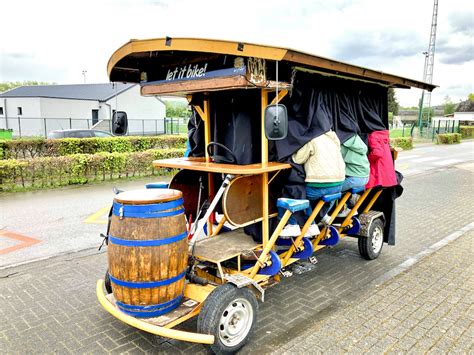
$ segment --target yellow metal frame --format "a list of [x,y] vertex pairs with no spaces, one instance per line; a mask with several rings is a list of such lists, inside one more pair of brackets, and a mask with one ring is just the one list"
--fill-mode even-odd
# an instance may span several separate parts
[[[360,197],[357,202],[354,206],[341,224],[341,225],[338,229],[339,234],[340,233],[341,237],[345,235],[341,234],[345,228],[345,227],[349,226],[352,220],[352,218],[358,210],[361,205],[365,200],[370,193],[372,189],[371,188],[366,190],[365,190],[363,194]],[[348,199],[351,195],[350,192],[345,193],[348,194]]]
[[183,341],[206,344],[213,344],[215,340],[213,335],[204,334],[188,332],[153,325],[131,316],[125,314],[117,309],[106,297],[104,291],[104,280],[98,280],[96,286],[96,293],[99,301],[103,308],[113,316],[123,322],[129,325],[152,334]]
[[[236,42],[183,38],[172,39],[170,45],[164,38],[148,40],[133,40],[121,47],[113,54],[108,63],[108,71],[109,77],[117,63],[129,55],[136,53],[168,51],[180,51],[212,53],[249,57],[255,57],[278,61],[284,60],[305,65],[323,67],[335,65],[342,66],[343,71],[358,76],[365,76],[355,71],[361,68],[281,48],[249,44],[245,43],[243,50],[239,50]],[[164,326],[157,326],[123,313],[104,295],[104,280],[97,280],[96,293],[99,301],[103,308],[113,316],[131,326],[156,335],[179,340],[207,344],[213,344],[215,340],[213,335],[196,333],[177,330],[171,328],[199,314],[203,303],[216,286],[210,285],[205,286],[189,283],[185,286],[184,296],[200,303],[192,311],[185,315]],[[279,275],[271,276],[258,274],[259,270],[268,264],[270,253],[292,213],[287,209],[272,235],[269,235],[269,185],[279,172],[278,168],[273,177],[269,181],[269,170],[257,172],[262,175],[262,238],[261,253],[254,265],[249,270],[241,271],[241,262],[240,255],[237,256],[237,270],[228,269],[219,262],[215,263],[223,283],[225,273],[233,274],[238,273],[245,275],[261,285],[265,286],[273,278],[279,282]],[[301,248],[303,238],[312,223],[324,205],[324,201],[320,200],[306,221],[301,233],[287,251],[280,256],[283,268],[298,260],[291,257]],[[269,101],[269,94],[274,92],[273,88],[261,88],[261,165],[266,168],[273,164],[268,162],[268,141],[265,135],[264,123],[264,113]],[[198,105],[193,106],[205,125],[204,137],[206,148],[211,141],[210,98],[205,96],[202,107]],[[385,82],[391,81],[406,85],[421,86],[431,90],[434,86],[418,82],[402,83],[401,78],[374,72],[378,80]],[[354,214],[373,190],[367,189],[338,229],[340,233],[349,225]],[[346,192],[336,206],[330,217],[328,225],[332,224],[337,215],[345,205],[351,194]],[[217,236],[227,219],[223,218],[214,230],[211,221],[207,221],[208,225],[208,236]],[[324,227],[319,234],[312,242],[315,251],[324,247],[318,243],[327,236],[328,228]],[[278,104],[288,93],[288,89],[281,89],[273,98],[270,104]],[[374,194],[362,213],[368,212],[379,197],[382,189]],[[209,172],[209,195],[214,196],[213,173]],[[211,159],[206,149],[205,154],[205,163],[210,163]],[[397,152],[393,152],[395,160]],[[238,174],[244,174],[240,169]],[[192,96],[187,96],[190,101]],[[206,273],[209,277],[213,275]]]

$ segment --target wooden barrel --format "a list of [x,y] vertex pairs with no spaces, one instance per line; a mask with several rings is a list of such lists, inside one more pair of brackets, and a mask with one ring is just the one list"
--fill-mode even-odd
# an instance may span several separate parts
[[114,198],[113,211],[108,240],[108,253],[109,271],[113,293],[118,306],[123,312],[136,317],[155,317],[168,312],[179,306],[183,294],[188,253],[186,225],[181,191],[169,189],[130,190],[119,194]]

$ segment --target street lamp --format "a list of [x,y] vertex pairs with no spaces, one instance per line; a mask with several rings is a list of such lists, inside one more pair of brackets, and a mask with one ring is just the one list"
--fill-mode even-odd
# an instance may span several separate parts
[[84,83],[85,85],[86,81],[86,78],[87,70],[83,70],[82,72]]

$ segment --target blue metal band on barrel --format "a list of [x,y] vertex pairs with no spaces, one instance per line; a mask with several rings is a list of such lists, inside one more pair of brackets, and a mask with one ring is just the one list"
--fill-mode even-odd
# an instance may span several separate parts
[[179,207],[183,205],[184,201],[182,198],[172,201],[158,204],[136,205],[123,205],[114,201],[113,206],[113,214],[120,217],[145,218],[157,218],[173,216],[178,215],[184,212],[183,208],[176,210],[170,211],[166,211],[174,208]]
[[171,284],[178,281],[184,277],[186,273],[186,270],[174,277],[167,279],[156,281],[137,282],[129,281],[125,281],[114,278],[113,276],[109,274],[110,280],[115,284],[119,286],[131,288],[151,288],[170,285]]
[[180,302],[183,296],[179,294],[179,296],[169,301],[163,302],[164,303],[143,306],[139,305],[131,305],[123,303],[119,301],[116,301],[116,304],[122,309],[129,311],[143,311],[141,312],[158,311],[170,307]]
[[[157,317],[164,314],[169,312],[178,307],[182,298],[181,294],[179,297],[172,300],[161,305],[162,308],[152,311],[148,311],[144,309],[142,310],[135,311],[127,309],[122,306],[126,306],[131,307],[128,305],[126,305],[117,301],[117,304],[121,311],[126,314],[139,318],[152,317]],[[135,307],[141,307],[139,306],[132,306]]]
[[130,240],[118,238],[109,234],[108,238],[108,242],[113,244],[122,246],[137,247],[151,247],[158,246],[175,243],[187,237],[188,233],[186,231],[178,235],[167,238],[162,239],[146,240]]

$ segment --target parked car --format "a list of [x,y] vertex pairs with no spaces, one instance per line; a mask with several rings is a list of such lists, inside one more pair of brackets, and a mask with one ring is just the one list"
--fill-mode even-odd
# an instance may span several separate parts
[[48,138],[52,139],[61,138],[89,138],[98,137],[102,138],[113,137],[113,135],[109,132],[100,130],[80,129],[68,129],[64,130],[54,130],[48,133]]

